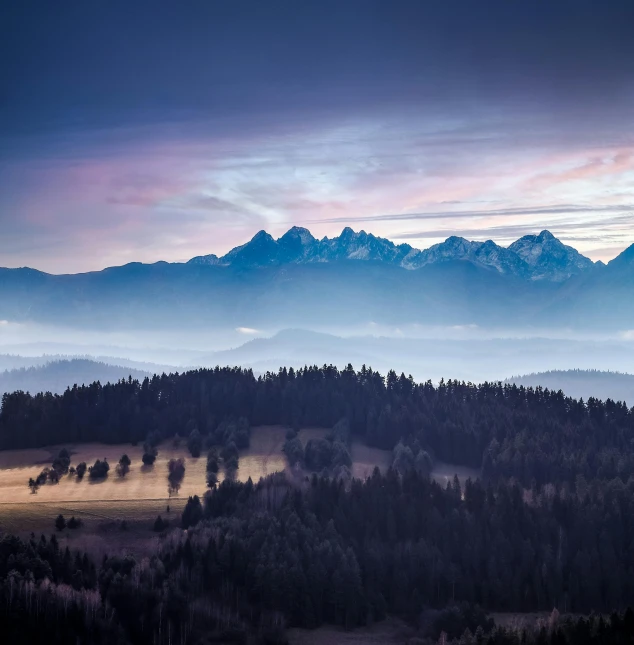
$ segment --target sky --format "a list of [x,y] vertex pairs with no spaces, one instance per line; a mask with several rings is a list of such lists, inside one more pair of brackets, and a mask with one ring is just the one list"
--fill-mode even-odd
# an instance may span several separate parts
[[423,249],[453,234],[507,245],[521,236],[547,229],[594,260],[608,260],[634,242],[634,2],[466,0],[226,1],[23,0],[0,4],[0,266],[28,266],[55,273],[86,271],[133,261],[180,261],[212,252],[220,255],[264,229],[277,237],[293,225],[306,226],[318,237],[337,235],[346,225]]

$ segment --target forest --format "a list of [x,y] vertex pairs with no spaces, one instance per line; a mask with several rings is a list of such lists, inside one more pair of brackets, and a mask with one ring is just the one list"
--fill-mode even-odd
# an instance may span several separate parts
[[[634,500],[632,487],[607,486],[600,497],[570,498],[556,492],[526,503],[518,485],[489,486],[469,480],[462,491],[457,479],[445,488],[416,473],[402,476],[392,469],[384,476],[377,471],[365,482],[355,480],[349,488],[333,478],[312,477],[299,484],[278,473],[256,483],[227,480],[201,497],[190,498],[181,519],[183,531],[173,532],[150,558],[107,556],[96,566],[87,555],[60,549],[55,535],[24,541],[10,535],[0,539],[0,618],[8,635],[42,643],[44,633],[54,630],[46,642],[191,643],[225,642],[286,643],[285,628],[293,626],[311,629],[328,622],[348,629],[382,620],[388,615],[398,616],[418,628],[417,642],[494,643],[630,643],[634,598],[633,578]],[[524,632],[497,628],[486,612],[552,610],[549,625]],[[586,615],[583,619],[558,618],[558,613]]]
[[626,480],[634,473],[634,412],[623,403],[592,398],[586,401],[569,398],[559,391],[497,383],[472,384],[453,380],[417,383],[410,377],[390,371],[386,377],[364,366],[360,371],[325,366],[290,369],[255,377],[251,371],[238,368],[205,369],[103,385],[98,382],[68,389],[63,394],[14,392],[3,396],[0,417],[0,449],[37,447],[74,442],[100,441],[105,443],[144,442],[150,434],[161,439],[189,435],[194,429],[204,436],[212,435],[230,419],[246,418],[251,426],[281,424],[295,430],[304,426],[332,427],[344,418],[351,433],[372,446],[393,450],[398,446],[402,464],[414,463],[421,452],[444,462],[479,468],[487,481],[515,480],[527,488],[559,483],[574,486],[595,481]]
[[[347,631],[395,616],[412,627],[413,643],[498,644],[626,643],[632,634],[634,597],[634,411],[619,402],[570,399],[559,392],[499,383],[475,384],[450,381],[417,383],[407,376],[324,366],[256,376],[249,370],[221,368],[70,388],[63,394],[4,394],[0,416],[0,444],[3,449],[85,441],[142,442],[149,456],[162,439],[184,436],[192,456],[207,452],[208,490],[189,498],[180,519],[155,522],[155,531],[164,537],[150,557],[106,555],[97,563],[87,554],[61,549],[55,536],[0,537],[0,617],[8,635],[33,641],[126,644],[287,643],[286,629],[335,625]],[[290,464],[303,464],[312,474],[275,474],[256,482],[239,483],[230,476],[217,486],[219,460],[230,470],[237,467],[237,452],[259,425],[280,424],[289,427],[284,449]],[[351,460],[348,449],[352,435],[373,446],[394,450],[393,466],[362,481],[343,475]],[[481,478],[442,486],[429,477],[433,459],[480,468]],[[548,612],[548,622],[518,630],[495,625],[491,612]],[[332,428],[325,438],[300,443],[297,430],[309,426]],[[67,465],[67,453],[62,449],[51,470]],[[182,475],[183,463],[175,462],[169,474]]]

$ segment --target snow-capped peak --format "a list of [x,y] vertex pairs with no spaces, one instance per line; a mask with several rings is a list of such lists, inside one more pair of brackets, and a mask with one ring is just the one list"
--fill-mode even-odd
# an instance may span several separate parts
[[531,269],[532,279],[546,279],[556,281],[561,281],[575,274],[591,268],[594,264],[591,260],[582,255],[573,247],[565,245],[548,231],[544,230],[538,235],[526,235],[519,239],[507,248],[518,255]]
[[466,261],[494,269],[503,274],[510,274],[530,279],[560,281],[592,267],[593,262],[580,254],[573,248],[565,245],[547,230],[542,231],[537,235],[525,235],[505,249],[491,240],[484,242],[470,241],[462,237],[451,236],[443,242],[421,251],[406,244],[395,245],[392,241],[362,231],[356,232],[350,227],[344,228],[339,236],[317,240],[307,228],[294,226],[276,240],[264,230],[260,231],[247,243],[234,249],[221,258],[212,255],[195,257],[189,262],[199,264],[215,264],[254,267],[275,266],[292,263],[330,262],[344,260],[378,261],[395,265],[408,269],[417,269],[426,265],[452,261]]

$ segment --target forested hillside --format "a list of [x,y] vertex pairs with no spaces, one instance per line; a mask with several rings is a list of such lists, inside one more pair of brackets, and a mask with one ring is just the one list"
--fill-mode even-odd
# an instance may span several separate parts
[[[267,645],[287,643],[284,630],[290,626],[313,628],[328,622],[349,629],[396,615],[409,622],[421,639],[411,643],[435,643],[442,640],[468,645],[487,643],[575,645],[631,642],[632,612],[616,613],[634,602],[632,539],[633,487],[612,484],[583,497],[545,490],[526,504],[519,486],[487,486],[469,481],[463,490],[457,482],[445,488],[414,473],[401,477],[394,470],[345,487],[341,482],[317,477],[298,486],[275,474],[257,484],[226,481],[201,499],[190,497],[179,528],[148,558],[106,555],[97,567],[87,556],[61,549],[55,536],[24,541],[6,536],[0,540],[0,622],[10,643],[22,637],[26,642],[154,644],[222,642]],[[485,611],[550,611],[555,607],[561,612],[614,612],[610,618],[558,619],[556,610],[543,630],[497,630]]]
[[[3,448],[98,440],[109,442],[145,441],[148,446],[176,434],[188,436],[188,445],[216,444],[226,446],[226,429],[249,426],[280,424],[289,426],[285,453],[329,474],[309,477],[275,474],[259,482],[209,479],[207,492],[189,498],[178,524],[148,560],[106,555],[99,566],[81,554],[60,551],[55,538],[23,542],[6,536],[0,543],[0,615],[10,635],[38,639],[55,625],[62,638],[50,642],[193,643],[217,642],[286,643],[285,628],[334,624],[349,629],[398,615],[426,642],[487,643],[578,643],[621,642],[632,621],[634,556],[630,547],[634,540],[634,411],[617,402],[566,398],[562,393],[507,384],[419,383],[390,371],[386,377],[364,367],[359,371],[323,366],[256,376],[249,370],[221,368],[70,388],[61,395],[5,393],[0,414],[0,440]],[[394,450],[394,466],[382,475],[377,469],[366,481],[340,477],[327,466],[345,466],[350,433],[368,444]],[[624,611],[603,622],[552,618],[546,629],[521,631],[495,628],[487,613],[549,611],[555,608],[564,613]],[[429,479],[429,459],[481,467],[482,479],[460,483],[457,477],[445,487]],[[308,426],[332,427],[329,438],[309,441],[303,451],[296,430]],[[158,517],[156,531],[166,530]],[[207,462],[218,460],[212,449]]]
[[392,450],[400,442],[405,461],[414,462],[421,450],[442,461],[479,468],[486,479],[514,478],[526,486],[560,482],[574,483],[579,478],[608,480],[618,477],[625,481],[634,473],[634,412],[624,404],[590,398],[585,403],[552,391],[497,383],[474,384],[446,381],[435,387],[431,382],[419,383],[391,372],[385,377],[365,367],[358,372],[327,367],[282,371],[256,378],[250,370],[215,368],[102,385],[98,383],[69,389],[63,395],[13,393],[3,395],[0,417],[0,448],[36,447],[67,442],[94,441],[112,442],[143,441],[151,432],[165,438],[197,429],[202,435],[211,433],[227,418],[245,417],[251,425],[282,424],[295,428],[302,426],[332,427],[345,417],[352,433],[371,445]]

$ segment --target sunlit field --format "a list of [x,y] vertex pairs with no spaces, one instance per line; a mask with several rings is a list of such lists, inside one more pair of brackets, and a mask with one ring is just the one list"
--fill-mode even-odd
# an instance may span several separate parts
[[[21,533],[53,530],[53,520],[59,514],[80,517],[83,522],[82,530],[67,534],[75,536],[98,531],[106,534],[124,519],[132,530],[141,526],[150,530],[152,521],[160,514],[176,523],[188,496],[206,492],[206,453],[193,459],[183,440],[177,448],[170,442],[161,443],[156,461],[152,466],[144,466],[141,460],[143,449],[141,445],[99,443],[55,446],[44,449],[1,451],[0,456],[0,530]],[[258,481],[262,477],[288,469],[283,449],[287,429],[278,425],[252,428],[250,447],[240,452],[238,479]],[[35,478],[43,468],[50,466],[55,456],[63,446],[71,451],[71,466],[83,461],[89,466],[99,459],[107,459],[111,467],[106,479],[91,480],[87,472],[82,481],[71,475],[64,475],[58,484],[45,484],[32,494],[27,484],[30,477]],[[389,463],[389,452],[372,449],[353,443],[352,457],[360,461],[352,466],[355,476],[362,477],[370,475],[375,464],[384,469]],[[166,465],[170,458],[185,458],[185,476],[177,493],[169,496]],[[304,443],[313,438],[323,438],[327,433],[327,429],[307,428],[300,431],[300,437]],[[117,475],[115,467],[122,454],[127,454],[132,461],[129,472],[122,478]],[[218,475],[220,483],[224,476],[222,468]]]
[[[56,515],[81,517],[84,524],[83,533],[96,528],[107,532],[109,525],[124,520],[132,527],[147,523],[148,528],[159,513],[176,522],[188,496],[196,494],[201,495],[206,491],[206,453],[193,459],[184,440],[178,448],[167,442],[159,446],[157,459],[152,466],[143,466],[141,459],[144,448],[127,444],[86,444],[55,446],[46,449],[5,451],[0,452],[0,531],[25,532],[52,529]],[[253,429],[250,448],[240,452],[238,479],[244,482],[250,477],[254,480],[285,469],[286,460],[282,450],[286,430],[281,427],[261,427]],[[44,484],[34,495],[26,485],[30,477],[35,478],[44,467],[50,466],[54,457],[63,446],[71,451],[71,466],[83,461],[90,465],[97,459],[107,459],[111,467],[107,478],[92,481],[87,472],[82,481],[71,475],[64,475],[58,484]],[[168,489],[167,464],[170,458],[184,457],[186,465],[185,475],[178,492],[170,497]],[[114,469],[122,454],[127,454],[132,462],[129,473],[120,478]],[[219,481],[225,476],[220,470]],[[168,504],[171,511],[166,515]]]
[[[55,446],[44,449],[1,451],[0,456],[0,530],[21,533],[53,530],[53,520],[59,514],[80,517],[83,523],[81,531],[66,532],[73,537],[94,532],[107,534],[125,520],[131,530],[142,528],[148,531],[159,513],[175,525],[189,495],[202,495],[206,490],[206,453],[194,459],[187,449],[185,440],[177,448],[167,441],[160,445],[157,459],[153,466],[143,466],[141,459],[144,450],[141,445],[99,443]],[[240,452],[238,479],[245,482],[250,477],[254,482],[273,473],[285,471],[288,467],[283,448],[287,429],[281,426],[262,426],[252,428],[250,447]],[[71,451],[71,466],[83,461],[90,466],[98,459],[107,459],[111,467],[106,479],[91,480],[87,472],[82,481],[71,475],[64,475],[58,484],[45,484],[32,494],[27,484],[30,477],[35,478],[44,467],[50,466],[54,457],[63,446]],[[383,472],[390,466],[392,452],[370,447],[355,439],[351,444],[352,476],[363,479],[369,477],[376,465]],[[185,475],[178,492],[169,496],[167,475],[169,459],[180,457],[185,459]],[[457,473],[461,480],[478,475],[477,471],[439,463],[432,476],[443,485]],[[324,438],[329,430],[321,428],[304,428],[298,433],[303,444],[314,438]],[[129,472],[123,477],[117,475],[115,467],[122,454],[127,454],[132,461]],[[221,468],[219,482],[225,477]]]
[[[206,489],[206,452],[194,459],[187,450],[186,441],[182,441],[179,447],[174,447],[169,441],[160,445],[155,463],[151,466],[142,465],[142,445],[96,443],[59,446],[55,446],[45,449],[0,451],[0,504],[47,503],[102,501],[157,500],[168,499],[167,462],[173,458],[184,457],[186,465],[185,475],[177,496],[186,498],[191,495],[204,493]],[[240,452],[238,479],[245,482],[250,477],[255,481],[272,473],[283,471],[287,464],[282,448],[285,438],[285,428],[278,426],[253,428],[249,448]],[[35,478],[44,467],[50,466],[54,457],[63,446],[71,451],[71,466],[83,461],[89,466],[99,459],[107,459],[111,467],[106,479],[91,480],[87,472],[82,481],[70,475],[63,476],[58,484],[47,484],[40,487],[37,493],[32,494],[26,484],[31,476]],[[114,469],[122,454],[127,454],[132,462],[129,473],[119,478]],[[219,474],[219,482],[223,479],[222,468]]]

